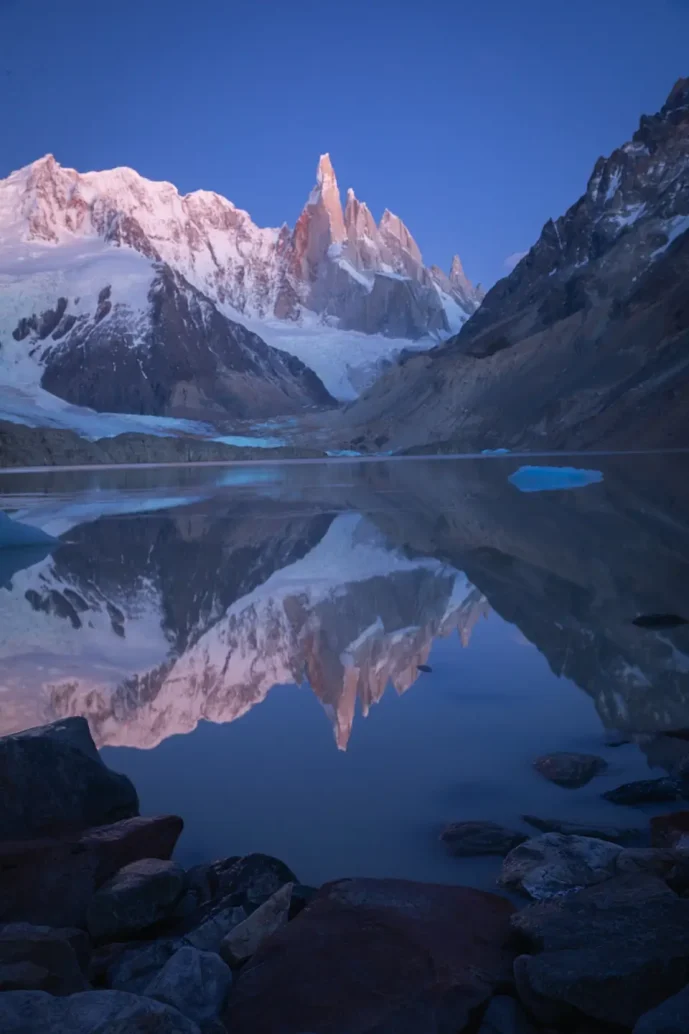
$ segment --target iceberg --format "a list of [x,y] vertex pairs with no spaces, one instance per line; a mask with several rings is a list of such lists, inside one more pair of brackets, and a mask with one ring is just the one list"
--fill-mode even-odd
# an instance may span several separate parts
[[481,452],[482,455],[488,455],[492,456],[499,455],[504,455],[509,454],[510,450],[506,448],[498,448],[496,449],[483,449]]
[[530,492],[579,488],[591,484],[603,481],[603,475],[602,471],[570,467],[544,466],[522,466],[507,479],[522,492]]

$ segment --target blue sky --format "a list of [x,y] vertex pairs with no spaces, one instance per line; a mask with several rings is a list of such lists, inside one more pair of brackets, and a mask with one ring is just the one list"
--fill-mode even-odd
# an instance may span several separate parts
[[202,187],[223,193],[265,226],[294,222],[309,192],[319,153],[330,151],[342,191],[351,185],[378,218],[386,206],[399,213],[414,234],[426,259],[448,268],[453,252],[460,252],[469,276],[488,284],[504,274],[505,257],[529,247],[547,218],[562,213],[582,192],[594,161],[631,136],[641,113],[658,110],[678,76],[689,75],[689,0],[483,0],[416,0],[351,0],[347,3],[301,0],[125,0],[101,5],[92,0],[0,0],[0,177],[50,151],[64,164],[83,170],[128,164],[150,178],[171,180],[184,192]]

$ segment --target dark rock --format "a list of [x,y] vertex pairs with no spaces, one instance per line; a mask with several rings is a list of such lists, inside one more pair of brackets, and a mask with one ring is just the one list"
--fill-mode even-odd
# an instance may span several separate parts
[[138,817],[121,821],[110,826],[98,827],[52,839],[0,843],[0,922],[25,921],[56,926],[85,926],[87,907],[95,891],[118,870],[132,862],[145,858],[169,858],[182,829],[182,820],[174,815],[148,818]]
[[166,917],[174,907],[184,888],[184,872],[176,862],[153,859],[143,859],[122,868],[96,892],[89,904],[87,912],[87,927],[94,940],[113,940],[125,938],[151,927]]
[[171,957],[180,949],[181,943],[178,939],[162,938],[151,942],[134,942],[117,946],[120,950],[112,955],[110,960],[105,964],[104,983],[111,988],[137,994],[142,994],[153,978],[166,964]]
[[689,889],[689,850],[682,850],[667,848],[634,848],[623,850],[616,860],[617,871],[621,873],[628,872],[646,872],[655,875],[664,880],[675,892],[680,893]]
[[503,995],[498,995],[491,1000],[485,1013],[477,1034],[535,1034],[535,1030],[520,1005],[514,998]]
[[602,758],[595,755],[566,752],[558,752],[537,758],[534,762],[535,769],[548,780],[566,788],[578,788],[587,784],[594,776],[607,769],[607,762]]
[[[83,931],[74,929],[56,929],[23,923],[0,926],[0,966],[3,970],[5,989],[44,990],[56,995],[67,995],[87,989],[89,985],[85,977],[90,953],[89,939]],[[37,982],[30,983],[31,978]]]
[[84,718],[73,717],[45,726],[0,738],[0,839],[19,839],[65,832],[112,822],[138,814],[139,806],[135,789],[129,779],[109,770],[100,759]]
[[681,796],[678,781],[667,777],[661,777],[657,779],[634,781],[620,786],[602,794],[603,798],[615,804],[628,805],[634,805],[650,803],[662,803],[680,799]]
[[672,614],[651,614],[647,615],[640,615],[631,622],[638,627],[657,630],[672,629],[689,623],[685,618]]
[[398,880],[352,879],[326,885],[299,916],[268,939],[242,971],[232,991],[225,1016],[227,1028],[234,1034],[302,1034],[307,1031],[345,1034],[374,1032],[459,1031],[466,1025],[471,1011],[481,1006],[508,975],[511,954],[506,947],[512,905],[501,897],[466,888],[430,885]]
[[199,1026],[174,1009],[155,1000],[117,991],[91,991],[60,998],[41,991],[15,991],[0,995],[0,1029],[3,1034],[91,1034],[201,1034]]
[[[660,882],[649,876],[626,876],[554,901],[531,907],[513,919],[513,926],[528,938],[534,947],[544,949],[542,954],[521,957],[514,973],[520,996],[534,995],[536,1001],[546,1000],[556,1009],[577,1010],[600,1022],[630,1027],[646,1012],[683,987],[689,980],[689,901],[679,899]],[[564,1014],[558,1019],[552,1018],[543,1022],[564,1022]]]
[[301,884],[293,884],[292,891],[289,914],[289,920],[293,919],[301,912],[317,893],[317,888]]
[[644,1014],[638,1021],[634,1027],[633,1034],[686,1034],[689,1029],[689,985],[676,994],[668,998],[655,1008]]
[[651,833],[651,844],[656,847],[676,847],[689,848],[689,811],[679,811],[677,812],[652,817],[650,821]]
[[553,819],[542,819],[538,817],[524,814],[522,818],[524,822],[543,832],[551,832],[593,838],[607,841],[621,845],[640,845],[648,841],[648,836],[643,829],[635,828],[625,828],[602,825],[594,823],[582,823]]
[[232,981],[231,971],[218,955],[212,952],[199,951],[190,946],[180,948],[167,962],[146,988],[144,994],[173,1007],[189,1018],[200,1024],[204,1024],[217,1018],[224,1007]]
[[612,877],[615,873],[616,858],[622,849],[619,845],[593,838],[548,833],[528,840],[510,852],[504,860],[499,882],[505,886],[521,890],[535,899],[545,899],[569,891],[599,883]]
[[531,956],[522,955],[515,958],[513,971],[516,990],[520,1001],[528,1013],[539,1025],[550,1029],[555,1028],[559,1031],[564,1028],[570,1030],[577,1015],[576,1010],[570,1005],[551,1000],[535,992],[529,983],[527,968]]
[[578,892],[531,904],[513,914],[511,918],[511,926],[521,937],[530,951],[556,951],[566,948],[582,947],[624,933],[628,928],[637,926],[644,916],[651,918],[656,914],[663,916],[674,907],[677,897],[662,880],[648,874],[629,874],[616,877]]
[[292,891],[292,884],[286,884],[260,906],[245,920],[224,937],[220,945],[219,954],[229,966],[237,966],[253,956],[264,941],[288,922]]
[[267,855],[256,853],[244,857],[232,858],[213,864],[213,869],[217,877],[218,890],[216,896],[226,900],[229,895],[249,911],[256,907],[270,897],[286,883],[299,883],[297,877],[284,863],[277,859]]
[[526,834],[510,830],[495,823],[484,821],[468,821],[447,825],[439,838],[444,842],[451,854],[459,857],[489,855],[505,856],[514,848],[529,838]]
[[225,908],[219,908],[202,923],[185,934],[184,939],[186,943],[200,950],[218,952],[224,938],[247,918],[246,910],[240,906],[230,905]]

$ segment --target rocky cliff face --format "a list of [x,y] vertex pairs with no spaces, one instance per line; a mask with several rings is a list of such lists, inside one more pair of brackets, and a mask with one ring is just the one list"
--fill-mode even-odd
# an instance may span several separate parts
[[[679,80],[658,115],[643,117],[631,141],[596,163],[584,195],[559,219],[547,222],[538,241],[512,272],[489,291],[480,309],[448,343],[395,369],[346,415],[351,425],[373,438],[384,432],[397,449],[425,444],[463,448],[494,446],[556,447],[688,445],[689,439],[687,372],[689,357],[689,79]],[[456,283],[461,280],[461,264],[453,268]]]

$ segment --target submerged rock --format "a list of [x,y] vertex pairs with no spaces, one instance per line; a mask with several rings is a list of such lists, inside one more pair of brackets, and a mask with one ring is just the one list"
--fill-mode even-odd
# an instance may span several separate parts
[[300,1034],[327,1030],[329,1034],[366,1034],[380,1031],[463,1030],[472,1012],[486,1002],[509,973],[511,953],[507,947],[511,903],[499,896],[465,888],[380,879],[353,879],[327,884],[298,917],[269,938],[242,970],[232,990],[225,1015],[227,1029],[234,1034]]
[[599,883],[614,875],[616,859],[622,849],[619,845],[592,838],[549,833],[528,840],[510,852],[504,860],[499,881],[504,886],[520,890],[536,899],[545,899],[565,892]]
[[184,1015],[200,1024],[204,1024],[218,1017],[225,1003],[232,981],[231,971],[218,955],[212,952],[199,951],[191,946],[183,946],[175,953],[147,986],[143,994],[175,1008]]
[[3,1034],[91,1034],[195,1034],[201,1034],[199,1026],[174,1009],[155,1000],[118,991],[90,991],[59,998],[41,991],[14,991],[0,995],[0,1029]]
[[548,780],[566,788],[578,788],[584,786],[595,776],[607,768],[607,762],[602,758],[595,755],[566,752],[559,752],[538,757],[534,762],[535,769]]
[[139,814],[139,801],[133,785],[129,779],[108,769],[100,758],[84,718],[72,717],[44,726],[0,738],[0,840],[14,840],[62,833],[113,822]]
[[505,856],[515,847],[528,839],[526,834],[508,829],[495,823],[485,821],[469,821],[446,825],[439,838],[452,854],[458,857],[489,855]]
[[282,887],[248,917],[223,938],[219,951],[222,958],[231,966],[239,965],[254,954],[265,940],[288,922],[293,885],[289,883]]
[[130,864],[117,872],[93,897],[87,910],[87,926],[92,937],[97,940],[113,940],[125,938],[151,927],[168,915],[181,895],[184,884],[184,872],[176,862],[154,859],[146,859]]
[[565,835],[572,835],[598,839],[621,845],[641,844],[648,840],[648,836],[643,829],[616,827],[591,823],[583,823],[554,819],[544,819],[529,815],[523,815],[522,818],[524,822],[543,832],[556,832]]
[[663,803],[680,799],[681,795],[678,781],[668,777],[661,777],[657,779],[634,781],[620,786],[602,794],[603,798],[613,803],[630,806],[649,803]]

